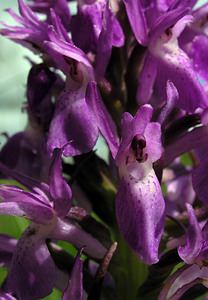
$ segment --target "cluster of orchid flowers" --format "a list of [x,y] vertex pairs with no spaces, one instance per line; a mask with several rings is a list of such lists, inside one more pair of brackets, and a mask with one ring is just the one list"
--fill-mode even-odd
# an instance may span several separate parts
[[[10,9],[6,10],[17,24],[12,26],[2,22],[0,34],[31,50],[41,58],[41,64],[30,61],[31,69],[28,76],[24,109],[28,116],[27,129],[8,138],[0,152],[0,168],[1,178],[9,178],[19,182],[17,186],[0,184],[0,214],[23,217],[31,221],[19,240],[0,234],[0,265],[8,268],[8,274],[1,288],[0,299],[36,300],[44,298],[56,288],[62,291],[64,300],[127,299],[118,290],[121,284],[128,286],[128,281],[119,283],[114,271],[119,272],[115,265],[123,265],[117,253],[122,252],[123,242],[119,244],[119,233],[130,247],[127,256],[136,255],[136,259],[147,265],[159,266],[168,257],[177,257],[174,265],[170,263],[169,272],[159,284],[153,298],[144,294],[145,287],[155,274],[149,266],[149,275],[137,290],[137,297],[142,299],[179,300],[197,286],[200,295],[205,295],[208,284],[208,221],[207,217],[208,193],[208,47],[208,4],[195,8],[197,0],[77,0],[77,13],[71,12],[71,0],[18,0],[19,14]],[[97,156],[95,148],[99,135],[103,137],[109,149],[109,159],[108,164]],[[65,241],[79,249],[76,258],[71,257],[56,241]],[[102,294],[101,283],[104,289],[110,288],[111,296]],[[190,163],[184,163],[184,153],[189,159]],[[86,282],[86,276],[91,283],[90,288]]]

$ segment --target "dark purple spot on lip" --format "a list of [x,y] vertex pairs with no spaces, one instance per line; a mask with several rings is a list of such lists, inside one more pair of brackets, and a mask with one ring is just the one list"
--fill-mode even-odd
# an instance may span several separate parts
[[136,158],[137,162],[141,163],[147,161],[148,157],[148,155],[146,152],[144,155],[138,158]]
[[144,137],[142,136],[138,136],[136,135],[133,139],[131,145],[131,147],[133,151],[137,151],[138,147],[140,149],[144,149],[146,146],[146,141]]
[[131,147],[134,153],[135,159],[139,162],[145,162],[147,159],[149,154],[145,153],[146,144],[146,141],[144,137],[145,136],[137,135],[133,138],[131,145]]
[[173,25],[169,27],[165,30],[165,34],[169,37],[173,36],[172,35],[172,29],[174,25]]

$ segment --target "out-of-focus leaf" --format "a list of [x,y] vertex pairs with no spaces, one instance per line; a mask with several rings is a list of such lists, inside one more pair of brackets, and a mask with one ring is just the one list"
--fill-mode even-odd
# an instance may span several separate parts
[[58,243],[56,243],[68,253],[73,256],[75,256],[77,252],[76,248],[71,244],[68,243],[63,241],[58,241]]
[[185,166],[192,166],[193,164],[192,160],[189,153],[184,153],[186,154],[181,155],[180,159],[181,163]]
[[25,189],[25,187],[17,181],[12,179],[0,179],[0,184],[2,184],[16,186],[22,189]]
[[[148,267],[144,263],[143,264],[135,254],[129,247],[123,238],[117,230],[115,233],[115,239],[118,243],[118,247],[110,265],[110,271],[114,278],[116,286],[117,298],[115,299],[124,300],[129,299],[134,300],[136,299],[138,288],[143,284],[147,277],[148,273]],[[140,298],[143,299],[149,299],[147,298]]]
[[8,273],[7,269],[3,267],[1,267],[0,270],[0,284],[1,286],[4,281]]
[[24,230],[26,229],[30,222],[25,219],[20,217],[6,216],[0,216],[0,233],[2,233],[6,234],[15,238],[19,238]]
[[61,291],[57,290],[58,289],[53,289],[53,292],[48,296],[42,299],[43,300],[57,300],[62,299],[62,295]]

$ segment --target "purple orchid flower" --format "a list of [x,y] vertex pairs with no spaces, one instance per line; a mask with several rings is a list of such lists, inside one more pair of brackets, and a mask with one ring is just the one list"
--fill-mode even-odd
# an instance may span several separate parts
[[[78,11],[77,15],[73,16],[72,21],[71,28],[72,34],[72,38],[75,44],[82,49],[85,53],[92,52],[95,56],[95,69],[96,79],[102,79],[104,76],[106,68],[110,58],[111,52],[113,46],[118,47],[123,46],[124,42],[124,35],[121,27],[119,23],[113,13],[109,5],[109,1],[105,0],[82,1],[78,1]],[[77,30],[78,27],[81,30]]]
[[25,180],[26,186],[32,185],[31,191],[25,191],[15,187],[3,185],[0,186],[0,194],[2,201],[0,204],[0,214],[7,215],[22,216],[31,220],[32,224],[28,227],[19,240],[13,255],[7,282],[6,290],[13,293],[22,299],[39,299],[49,294],[54,286],[57,278],[57,271],[46,244],[46,239],[59,240],[67,241],[79,248],[85,246],[85,252],[89,255],[99,259],[104,256],[106,249],[93,237],[80,228],[68,217],[71,204],[71,190],[62,176],[61,163],[61,155],[62,151],[58,149],[54,151],[49,177],[49,184],[38,182],[23,176],[22,184]]
[[0,30],[1,34],[30,49],[36,53],[38,51],[43,48],[43,41],[47,39],[48,34],[47,33],[48,24],[45,22],[41,22],[37,15],[25,4],[23,0],[18,0],[20,16],[19,16],[11,9],[6,10],[16,22],[21,25],[16,26],[12,26],[2,23],[6,27]]
[[[167,80],[171,80],[177,89],[179,94],[179,99],[178,103],[179,107],[187,111],[193,111],[198,107],[206,108],[208,101],[205,92],[200,84],[189,57],[178,45],[178,38],[187,24],[191,22],[193,18],[189,14],[189,7],[196,1],[165,1],[149,1],[146,5],[144,1],[124,0],[128,17],[133,31],[138,42],[143,45],[149,47],[144,58],[144,64],[139,76],[137,95],[139,104],[146,103],[150,100],[154,86],[156,91],[160,94],[163,100],[165,96],[165,88]],[[192,86],[191,94],[189,89]]]
[[[64,149],[64,155],[69,156],[73,156],[90,151],[94,146],[100,132],[106,140],[114,158],[118,148],[118,140],[114,123],[102,101],[95,83],[95,78],[92,66],[84,52],[73,44],[59,18],[52,9],[51,14],[51,18],[53,25],[49,26],[44,22],[40,21],[28,6],[26,6],[22,0],[19,0],[20,11],[23,17],[19,17],[10,11],[14,19],[21,22],[25,27],[17,28],[8,26],[0,32],[12,39],[17,40],[21,42],[27,40],[34,42],[40,51],[47,54],[49,61],[64,72],[66,76],[66,81],[65,88],[57,100],[55,112],[50,127],[48,139],[48,146],[50,153],[56,148],[62,148],[64,145],[69,144]],[[38,36],[35,40],[33,36],[33,31]],[[76,127],[70,126],[76,122]],[[21,34],[26,31],[26,35]],[[20,36],[17,32],[21,32]]]
[[47,17],[47,21],[50,25],[51,23],[51,18],[50,9],[52,8],[62,21],[62,22],[68,32],[71,20],[71,15],[69,6],[67,1],[65,0],[30,0],[31,2],[30,6],[34,12],[39,12],[37,13],[45,14]]
[[[26,130],[18,133],[8,139],[6,143],[0,151],[0,161],[2,162],[11,168],[29,176],[35,177],[41,180],[48,180],[48,171],[50,160],[46,147],[46,136],[53,113],[54,107],[52,100],[52,95],[54,94],[54,90],[60,88],[59,78],[43,64],[39,64],[32,67],[29,73],[27,83],[27,101],[24,106],[24,107],[28,114],[28,124]],[[15,151],[16,155],[11,155]]]
[[152,264],[158,262],[158,249],[163,230],[165,205],[161,190],[160,185],[153,169],[153,163],[159,159],[162,153],[161,135],[160,124],[155,122],[151,122],[153,110],[150,105],[144,105],[138,111],[134,118],[128,113],[124,113],[122,120],[122,137],[120,146],[116,158],[116,162],[118,166],[121,180],[116,200],[116,209],[117,221],[121,231],[125,238],[131,246],[145,263]]
[[207,154],[208,125],[207,124],[207,109],[202,114],[197,117],[201,118],[200,124],[191,128],[188,131],[187,129],[179,134],[177,138],[174,138],[172,142],[168,143],[164,149],[163,155],[160,162],[163,167],[166,167],[178,157],[184,153],[188,152],[193,151],[196,159],[196,164],[191,171],[192,175],[192,180],[193,188],[195,192],[197,197],[207,206],[207,172],[206,173],[208,163]]
[[[64,149],[64,156],[73,156],[90,151],[94,146],[100,132],[105,139],[111,151],[113,158],[116,155],[118,147],[118,140],[115,125],[103,103],[102,102],[99,92],[94,81],[94,76],[93,69],[87,57],[81,49],[77,48],[69,41],[65,41],[51,27],[49,36],[51,41],[49,42],[45,42],[49,48],[56,52],[61,56],[63,63],[63,70],[67,77],[65,89],[57,100],[55,113],[50,127],[48,139],[48,146],[50,150],[63,147],[65,144],[69,143]],[[78,124],[75,128],[70,124]]]
[[208,29],[207,31],[208,26],[207,17],[208,9],[208,5],[206,2],[204,5],[193,11],[194,21],[184,31],[181,36],[179,41],[180,45],[183,49],[188,55],[192,61],[193,66],[196,73],[207,95],[208,91],[208,78],[207,74],[208,60],[207,50],[208,42]]
[[206,261],[208,257],[208,225],[207,221],[202,227],[198,222],[193,209],[190,204],[186,204],[187,209],[188,213],[189,225],[188,229],[186,233],[186,241],[185,245],[179,247],[178,250],[179,255],[186,264],[186,265],[174,273],[167,281],[159,296],[159,300],[175,300],[180,299],[183,294],[190,288],[195,285],[201,283],[207,287],[208,277],[208,268],[206,265]]
[[[168,179],[163,181],[166,183],[167,191],[165,198],[166,206],[166,214],[173,217],[176,217],[186,210],[186,203],[188,203],[193,204],[196,195],[193,189],[192,182],[191,172],[188,168],[184,168],[181,164],[177,163],[175,163],[172,167],[171,169],[165,169],[163,173],[163,177],[165,180],[165,177],[171,177]],[[170,175],[165,175],[165,173],[167,173]]]

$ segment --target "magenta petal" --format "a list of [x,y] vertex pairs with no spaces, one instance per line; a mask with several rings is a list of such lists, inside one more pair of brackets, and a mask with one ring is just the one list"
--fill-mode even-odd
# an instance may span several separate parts
[[116,199],[116,215],[119,226],[122,233],[129,244],[145,263],[150,264],[155,264],[158,260],[158,250],[160,241],[163,231],[165,206],[164,201],[158,180],[153,170],[142,180],[137,181],[137,180],[129,175],[123,178],[121,181],[118,193]]
[[139,104],[143,104],[148,103],[149,100],[152,94],[156,76],[157,76],[157,61],[148,51],[144,59],[144,64],[141,72],[139,75],[137,93],[137,101]]
[[48,139],[48,146],[51,152],[56,148],[64,148],[63,154],[66,156],[73,156],[88,152],[93,148],[95,144],[98,137],[98,128],[96,116],[86,101],[85,96],[86,91],[84,86],[79,89],[73,91],[63,92],[60,96],[56,105],[56,110],[50,127]]
[[51,197],[53,198],[54,208],[58,216],[66,216],[70,208],[71,204],[71,200],[72,194],[70,186],[67,183],[63,177],[62,173],[61,158],[62,150],[58,149],[54,149],[53,156],[51,165],[49,173],[49,177],[50,185],[49,183]]
[[125,5],[127,14],[133,31],[139,43],[146,45],[147,41],[148,30],[147,27],[146,20],[140,1],[130,0],[123,0],[123,1]]
[[[199,145],[203,145],[207,143],[207,138],[208,126],[202,126],[200,127],[196,127],[192,130],[189,132],[187,132],[182,135],[174,141],[168,145],[165,149],[164,154],[162,158],[162,162],[164,167],[169,165],[173,160],[182,154],[191,150],[195,149]],[[206,185],[203,184],[204,180],[205,182],[206,173],[205,171],[203,177],[199,176],[196,176],[196,181],[194,184],[194,189],[196,190],[197,185],[199,184],[199,192],[200,190],[200,186],[206,188]],[[201,165],[198,166],[193,172],[197,174],[203,174],[201,167]],[[197,145],[196,143],[197,140]]]
[[86,93],[86,101],[92,109],[93,110],[97,120],[97,124],[99,129],[101,133],[105,139],[110,149],[111,153],[114,159],[118,149],[118,137],[115,124],[102,101],[101,97],[98,90],[95,82],[92,82],[88,84],[88,85]]
[[109,61],[111,55],[113,38],[113,30],[112,32],[113,22],[112,15],[110,9],[107,4],[105,7],[103,14],[102,27],[102,29],[98,39],[97,51],[96,55],[95,64],[95,72],[97,80],[103,78],[105,74],[105,71]]
[[36,15],[33,12],[29,7],[29,6],[26,5],[23,0],[18,0],[19,10],[21,15],[28,20],[35,26],[35,25],[39,26],[39,22],[40,22]]
[[83,300],[83,272],[82,274],[83,268],[83,260],[81,260],[80,255],[80,253],[78,253],[71,273],[68,286],[63,295],[62,300]]
[[[158,74],[156,86],[158,92],[165,91],[165,88],[167,80],[171,80],[175,86],[178,91],[179,95],[179,99],[177,104],[180,108],[185,110],[189,112],[193,112],[197,107],[205,108],[208,104],[208,100],[206,95],[203,89],[198,80],[197,75],[194,71],[191,61],[185,53],[179,47],[176,53],[174,49],[170,50],[172,46],[163,49],[163,54],[158,60]],[[192,86],[191,93],[189,87]]]
[[[189,53],[189,55],[192,59],[193,61],[193,65],[195,70],[199,75],[201,78],[207,81],[208,79],[207,69],[208,67],[208,55],[207,50],[208,44],[208,40],[207,36],[201,35],[197,35],[193,40],[193,41],[191,44],[191,49]],[[207,87],[208,83],[206,82],[205,84],[203,81],[203,84],[207,90]]]
[[187,203],[186,205],[188,213],[189,222],[189,226],[186,235],[186,243],[184,246],[180,246],[178,249],[179,256],[188,264],[192,264],[195,261],[201,250],[203,241],[202,233],[201,229],[197,220],[193,209],[191,205]]
[[7,291],[15,293],[19,299],[25,299],[36,300],[44,297],[51,293],[56,281],[56,268],[46,245],[44,239],[43,241],[41,237],[41,233],[37,232],[37,229],[32,227],[27,229],[23,235],[18,242],[16,249],[14,253],[6,287]]
[[44,202],[41,198],[42,196],[37,194],[37,195],[24,191],[20,189],[8,186],[0,186],[0,197],[3,198],[4,202],[0,202],[0,214],[19,216],[25,217],[30,219],[38,223],[44,224],[50,222],[54,215],[52,208]]
[[167,99],[167,100],[161,111],[159,116],[157,120],[161,125],[164,125],[165,122],[168,121],[168,117],[171,112],[176,104],[178,100],[179,95],[177,90],[173,83],[171,81],[167,81],[166,89]]
[[82,63],[88,67],[91,68],[90,62],[84,52],[79,48],[75,46],[72,42],[70,43],[66,41],[63,40],[63,38],[59,37],[57,33],[55,31],[53,27],[54,26],[49,26],[48,32],[49,36],[51,42],[47,42],[48,46],[52,48],[52,49],[60,54],[73,59],[77,61]]
[[[149,37],[150,40],[154,42],[165,32],[165,30],[171,27],[177,23],[181,19],[185,16],[187,16],[189,12],[189,9],[185,3],[183,1],[182,5],[180,5],[175,9],[171,9],[167,12],[160,15],[151,25],[151,29]],[[180,27],[182,28],[182,22]]]
[[113,46],[118,47],[122,47],[124,44],[125,40],[124,40],[125,38],[122,28],[120,24],[116,18],[114,16],[113,19],[113,25],[112,23],[113,29]]
[[144,132],[144,136],[146,140],[147,146],[147,152],[152,162],[154,162],[158,160],[161,156],[163,151],[163,149],[161,141],[161,129],[160,124],[155,122],[150,122],[146,127]]
[[152,117],[153,109],[150,105],[146,104],[146,105],[141,106],[139,110],[137,112],[134,118],[128,113],[126,112],[123,114],[121,122],[122,133],[122,137],[121,142],[116,158],[117,163],[122,160],[123,155],[128,151],[133,138],[135,135],[139,134],[143,135],[145,129],[147,125],[150,121]]

